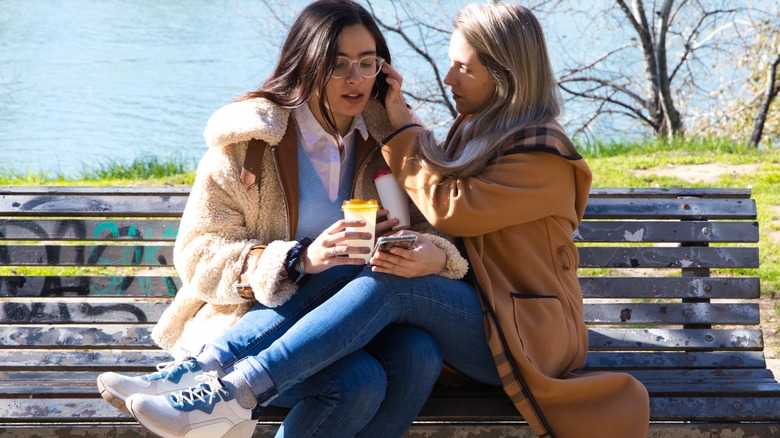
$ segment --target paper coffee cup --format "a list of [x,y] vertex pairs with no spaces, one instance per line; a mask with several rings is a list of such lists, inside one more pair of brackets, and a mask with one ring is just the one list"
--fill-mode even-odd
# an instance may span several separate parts
[[383,208],[389,210],[388,218],[399,218],[399,223],[392,230],[396,230],[409,228],[410,224],[409,207],[409,201],[407,193],[400,186],[391,173],[390,169],[380,169],[375,172],[373,176],[374,180],[380,199]]
[[[363,246],[367,246],[369,250],[373,248],[375,239],[376,215],[378,208],[378,204],[376,200],[368,200],[352,199],[343,201],[342,209],[345,219],[354,220],[365,220],[365,226],[361,227],[347,227],[347,231],[354,231],[367,232],[371,233],[371,240],[347,240],[345,245],[354,247]],[[350,257],[356,258],[360,258],[367,262],[373,254],[368,253],[366,254],[349,254]]]

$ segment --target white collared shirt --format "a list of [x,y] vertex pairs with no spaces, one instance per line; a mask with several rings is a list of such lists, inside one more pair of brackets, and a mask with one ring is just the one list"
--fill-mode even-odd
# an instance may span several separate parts
[[307,103],[294,109],[293,114],[300,130],[301,143],[332,202],[338,197],[341,182],[344,176],[346,158],[354,151],[354,133],[357,128],[364,140],[368,138],[368,133],[365,122],[361,114],[354,117],[352,125],[344,139],[344,153],[340,154],[336,139],[321,126],[314,116]]

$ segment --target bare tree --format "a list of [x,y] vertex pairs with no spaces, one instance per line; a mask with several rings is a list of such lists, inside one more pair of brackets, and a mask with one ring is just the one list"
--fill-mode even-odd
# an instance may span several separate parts
[[[743,55],[748,45],[742,34],[752,8],[729,0],[618,0],[597,3],[598,8],[569,0],[538,0],[529,5],[545,27],[552,58],[562,59],[556,67],[560,84],[567,101],[566,123],[574,135],[595,132],[599,135],[638,129],[665,139],[683,135],[688,121],[709,115],[703,107],[714,104],[713,77],[722,76],[730,61]],[[473,0],[362,0],[385,33],[393,50],[393,63],[404,76],[404,92],[409,102],[428,125],[434,128],[447,126],[457,114],[447,86],[443,82],[448,64],[447,50],[455,12]],[[283,28],[289,25],[291,9],[285,0],[274,2],[264,0],[274,21]],[[561,27],[566,28],[567,23],[572,33],[568,40],[551,38]],[[268,30],[267,16],[261,28]],[[596,51],[598,47],[606,47],[600,54]],[[773,93],[765,95],[773,99],[778,92]]]
[[[728,54],[731,50],[733,32],[737,31],[739,14],[747,8],[730,6],[732,2],[721,0],[633,0],[630,5],[624,0],[615,0],[614,6],[598,11],[602,20],[618,27],[612,32],[624,31],[628,40],[619,41],[614,47],[595,59],[574,61],[559,74],[559,84],[568,96],[592,102],[594,110],[578,128],[578,132],[586,131],[596,119],[606,116],[621,116],[648,128],[659,137],[670,138],[684,134],[684,118],[679,109],[681,99],[695,93],[706,94],[705,88],[701,85],[712,72],[712,59]],[[632,61],[638,57],[640,62]]]
[[728,73],[720,77],[722,84],[711,96],[711,105],[695,116],[689,118],[691,128],[702,135],[728,138],[737,142],[743,142],[758,147],[760,143],[771,145],[780,143],[780,113],[777,109],[777,97],[780,92],[780,8],[776,4],[774,8],[751,10],[751,21],[744,35],[747,47],[740,53],[736,53],[731,61],[720,68]]
[[763,134],[765,124],[771,107],[774,100],[780,91],[780,75],[778,72],[778,67],[780,64],[780,48],[775,47],[776,53],[774,59],[769,61],[768,64],[764,96],[755,118],[754,123],[749,142],[756,147],[758,146]]

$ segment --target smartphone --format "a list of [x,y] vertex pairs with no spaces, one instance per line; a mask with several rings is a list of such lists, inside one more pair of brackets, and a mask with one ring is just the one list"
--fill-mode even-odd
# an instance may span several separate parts
[[415,247],[417,236],[413,234],[409,235],[405,235],[383,236],[378,238],[373,253],[379,250],[387,250],[391,247],[399,247],[405,249],[412,249]]

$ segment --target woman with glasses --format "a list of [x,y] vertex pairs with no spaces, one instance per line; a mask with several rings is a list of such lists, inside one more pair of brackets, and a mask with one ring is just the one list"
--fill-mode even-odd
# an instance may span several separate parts
[[[322,303],[364,270],[364,260],[355,256],[371,252],[368,246],[348,246],[347,240],[371,239],[371,234],[346,230],[365,223],[343,220],[342,202],[351,198],[378,199],[372,175],[385,165],[377,144],[391,129],[383,106],[388,86],[381,66],[391,58],[385,40],[368,12],[352,0],[319,0],[305,8],[289,30],[275,70],[259,89],[218,110],[210,119],[204,133],[209,148],[199,166],[175,244],[174,263],[184,284],[152,332],[153,339],[172,355],[180,348],[197,356],[179,355],[178,360],[158,366],[158,372],[135,378],[108,372],[97,378],[101,395],[115,406],[137,413],[131,395],[173,394],[167,398],[188,423],[180,428],[173,422],[143,424],[160,436],[249,437],[254,432],[257,415],[251,408],[258,403],[251,391],[238,391],[262,377],[246,358],[260,353],[304,315]],[[441,368],[441,354],[434,340],[422,330],[395,324],[381,331],[373,340],[277,395],[272,404],[292,408],[277,436],[399,436],[406,430],[427,398]],[[460,277],[466,273],[466,262],[451,242],[434,234],[418,233],[418,260],[413,271],[404,270],[402,275]],[[223,388],[207,397],[191,397],[180,392],[212,377],[223,377]],[[376,225],[376,235],[387,233],[399,220],[393,217]],[[423,221],[413,221],[413,229],[424,230]]]

